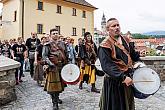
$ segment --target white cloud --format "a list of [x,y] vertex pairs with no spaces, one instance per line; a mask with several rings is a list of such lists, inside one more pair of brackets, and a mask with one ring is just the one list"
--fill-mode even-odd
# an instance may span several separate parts
[[121,25],[121,28],[123,32],[127,32],[128,30],[132,32],[143,32],[157,30],[165,30],[165,14],[164,9],[165,11],[165,5],[164,7],[165,1],[163,0],[85,0],[87,1],[98,8],[100,8],[99,9],[95,11],[95,27],[100,28],[102,15],[103,13],[104,12],[107,19],[111,17],[116,17],[119,21]]
[[3,6],[1,2],[0,4],[0,14],[2,11],[2,6]]

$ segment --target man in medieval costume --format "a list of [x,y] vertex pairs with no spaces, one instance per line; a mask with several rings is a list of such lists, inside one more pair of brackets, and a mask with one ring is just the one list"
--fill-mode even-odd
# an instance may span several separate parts
[[109,36],[107,36],[100,45],[98,54],[101,64],[103,70],[105,74],[104,77],[102,92],[100,99],[100,110],[135,110],[134,97],[134,95],[132,89],[133,80],[131,78],[132,69],[133,65],[132,65],[134,61],[136,61],[140,60],[138,52],[135,51],[133,46],[128,42],[125,37],[121,35],[119,22],[116,18],[112,18],[107,21],[107,31],[109,32]]
[[65,55],[62,49],[62,48],[57,45],[58,44],[57,40],[58,42],[58,31],[56,29],[52,29],[50,32],[50,42],[46,43],[43,47],[43,49],[42,56],[44,60],[45,60],[48,65],[48,67],[46,77],[46,83],[44,89],[46,91],[51,95],[53,106],[53,110],[58,110],[58,103],[62,104],[62,102],[59,98],[59,94],[64,90],[64,85],[63,83],[60,75],[61,67],[62,64],[61,63],[65,61]]

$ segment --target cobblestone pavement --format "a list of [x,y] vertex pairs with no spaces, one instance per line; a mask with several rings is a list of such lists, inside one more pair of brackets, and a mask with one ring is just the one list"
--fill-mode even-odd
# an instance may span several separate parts
[[[5,106],[0,107],[0,110],[52,110],[52,105],[50,97],[47,93],[43,91],[43,88],[37,86],[36,82],[31,79],[29,73],[25,73],[25,77],[23,78],[24,82],[17,86],[16,85],[17,100],[8,104]],[[99,110],[99,106],[98,106],[100,94],[90,92],[90,86],[86,84],[83,84],[84,88],[83,90],[79,90],[78,87],[78,85],[69,85],[65,90],[60,96],[60,97],[63,101],[63,104],[59,105],[60,110]],[[136,103],[136,110],[165,110],[165,83],[162,83],[161,86],[160,90],[153,96],[150,96],[149,98],[141,100],[137,99],[135,99]],[[102,83],[102,77],[98,77],[97,80],[96,87],[100,89],[101,89]]]

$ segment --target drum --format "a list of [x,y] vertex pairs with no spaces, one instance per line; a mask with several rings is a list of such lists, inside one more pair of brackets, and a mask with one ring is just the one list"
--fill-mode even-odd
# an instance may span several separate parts
[[78,66],[74,64],[68,64],[64,66],[61,71],[61,75],[62,79],[64,82],[64,83],[74,85],[78,83],[79,81],[80,75],[80,71]]
[[95,62],[95,66],[97,70],[102,71],[103,71],[101,65],[100,60],[98,58]]
[[139,68],[135,70],[133,74],[134,92],[135,97],[138,98],[143,99],[148,97],[149,96],[154,94],[159,90],[160,86],[160,79],[158,75],[155,71],[151,69],[146,67],[141,67],[143,68]]
[[99,59],[98,58],[95,62],[96,71],[96,75],[100,76],[104,76],[105,73],[104,72],[102,69],[101,64]]

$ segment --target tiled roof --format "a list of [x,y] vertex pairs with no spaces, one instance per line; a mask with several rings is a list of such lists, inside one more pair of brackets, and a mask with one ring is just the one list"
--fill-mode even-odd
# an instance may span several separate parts
[[73,3],[85,6],[97,9],[97,8],[84,0],[64,0],[64,1]]
[[165,38],[155,38],[151,39],[133,39],[133,42],[138,43],[143,43],[148,42],[153,43],[160,44],[165,42]]

